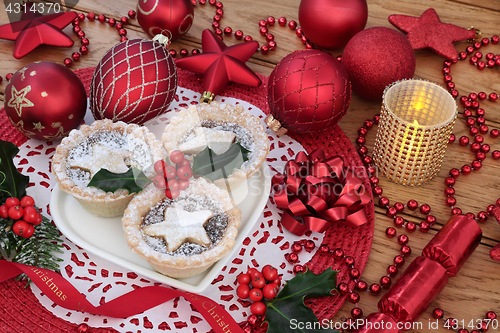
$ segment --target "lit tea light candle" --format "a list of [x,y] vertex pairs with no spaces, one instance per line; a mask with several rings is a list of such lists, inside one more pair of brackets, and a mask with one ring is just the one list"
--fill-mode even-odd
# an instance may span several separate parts
[[405,185],[416,186],[427,183],[439,172],[450,135],[454,125],[457,114],[457,106],[455,100],[445,89],[431,82],[419,80],[406,80],[396,82],[386,88],[383,99],[379,125],[376,137],[373,157],[379,171],[391,181]]

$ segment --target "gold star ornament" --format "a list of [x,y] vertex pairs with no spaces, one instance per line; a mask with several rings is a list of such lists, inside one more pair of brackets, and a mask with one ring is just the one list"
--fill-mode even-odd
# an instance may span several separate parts
[[11,97],[7,103],[8,106],[14,108],[19,117],[23,116],[22,115],[23,107],[33,107],[34,105],[31,101],[26,98],[27,92],[28,94],[31,90],[31,86],[29,85],[22,89],[18,91],[14,85],[12,85],[11,93]]

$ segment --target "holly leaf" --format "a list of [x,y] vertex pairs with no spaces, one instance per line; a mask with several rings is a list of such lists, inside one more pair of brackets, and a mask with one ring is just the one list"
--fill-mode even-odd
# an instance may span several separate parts
[[232,144],[230,148],[225,153],[218,155],[211,150],[208,146],[194,157],[193,166],[193,174],[204,176],[213,181],[221,178],[225,178],[232,173],[234,169],[240,168],[244,162],[248,160],[248,155],[250,151],[244,148],[239,141]]
[[88,186],[91,187],[96,187],[106,192],[114,192],[119,189],[125,189],[129,191],[129,193],[139,193],[150,180],[146,176],[142,171],[134,167],[133,167],[124,173],[114,173],[102,168],[93,176]]
[[267,303],[267,309],[265,317],[268,324],[268,328],[267,333],[295,332],[298,333],[314,333],[339,332],[329,328],[329,321],[319,322],[316,316],[311,308],[307,307],[304,303],[305,298],[313,297],[330,296],[332,291],[336,285],[336,276],[337,272],[327,268],[323,273],[317,275],[307,269],[306,272],[297,274],[294,278],[287,282],[276,298]]
[[0,192],[4,192],[13,197],[20,199],[26,195],[26,189],[29,183],[29,177],[21,174],[14,165],[13,159],[19,151],[18,147],[11,142],[0,140]]

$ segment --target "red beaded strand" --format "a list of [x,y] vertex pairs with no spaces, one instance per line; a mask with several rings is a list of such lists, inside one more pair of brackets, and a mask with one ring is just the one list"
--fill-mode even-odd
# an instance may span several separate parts
[[[287,21],[286,17],[281,17],[277,20],[272,16],[269,16],[267,19],[259,21],[258,26],[260,35],[265,37],[267,44],[261,45],[259,49],[262,54],[268,54],[270,50],[275,50],[277,46],[276,42],[274,40],[274,35],[269,32],[269,28],[275,25],[276,21],[278,22],[278,25],[283,27],[287,26],[296,33],[297,36],[305,46],[308,49],[313,49],[314,45],[306,38],[301,29],[296,27],[298,26],[296,21]],[[243,39],[245,43],[253,40],[253,37],[249,35],[245,35],[241,30],[233,31],[232,27],[226,26],[225,28],[221,28],[221,20],[224,14],[222,2],[213,1],[209,1],[209,4],[216,7],[216,11],[214,17],[213,16],[212,28],[217,36],[218,35],[222,40],[225,36],[230,36],[234,34],[235,38],[239,40]],[[206,0],[192,0],[193,6],[206,4]]]
[[[95,21],[96,17],[95,13],[91,12],[86,15],[82,13],[78,13],[78,15],[72,23],[73,27],[73,31],[81,41],[81,45],[79,51],[72,53],[71,57],[64,59],[63,63],[67,67],[71,67],[75,61],[79,61],[82,55],[86,55],[88,52],[88,47],[90,42],[85,33],[81,27],[81,23],[85,21],[86,17],[90,21]],[[130,10],[128,14],[129,18],[121,17],[119,21],[113,18],[106,18],[106,16],[102,14],[97,16],[97,20],[102,23],[107,22],[110,27],[115,27],[120,37],[121,42],[128,40],[127,35],[127,30],[123,27],[129,23],[129,19],[130,18],[135,18],[136,14],[135,10]]]
[[[445,204],[450,206],[452,215],[461,214],[462,210],[456,206],[455,191],[454,186],[458,177],[462,174],[467,175],[480,169],[490,150],[490,146],[484,143],[484,137],[480,134],[486,134],[489,130],[485,123],[484,117],[485,113],[484,109],[480,108],[480,101],[487,99],[495,103],[500,96],[496,93],[488,94],[481,92],[477,94],[472,93],[467,96],[461,96],[460,101],[464,108],[464,117],[469,128],[469,133],[475,137],[473,142],[466,136],[462,136],[458,141],[453,133],[449,140],[450,145],[455,142],[462,146],[470,146],[471,151],[475,154],[475,158],[470,165],[465,165],[458,169],[454,168],[450,170],[449,175],[445,180]],[[358,146],[358,152],[366,167],[373,194],[379,197],[379,205],[386,208],[386,216],[393,218],[395,227],[405,227],[406,231],[410,233],[418,229],[422,232],[428,232],[431,226],[436,223],[436,218],[430,214],[431,208],[428,204],[420,205],[413,199],[409,200],[406,205],[398,202],[391,206],[388,198],[383,196],[383,191],[379,184],[379,180],[376,176],[377,170],[373,163],[373,159],[368,153],[368,149],[365,145],[367,132],[375,125],[379,123],[380,115],[375,115],[373,119],[366,120],[358,131],[358,136],[355,141]],[[498,36],[494,36],[490,39],[485,38],[480,42],[468,47],[465,52],[460,53],[459,60],[465,60],[468,54],[474,54],[470,62],[480,70],[500,65],[500,55],[487,54],[486,58],[487,62],[483,65],[480,60],[483,55],[477,51],[480,47],[490,44],[497,44],[499,40]],[[411,253],[411,248],[407,245],[408,237],[403,234],[398,236],[398,243],[402,246],[400,251],[401,255],[394,258],[394,264],[387,268],[387,276],[381,278],[380,285],[374,284],[369,288],[373,295],[380,293],[381,287],[390,287],[390,277],[398,274],[398,266],[404,264],[404,257]],[[419,208],[420,212],[427,217],[417,225],[412,222],[405,221],[403,217],[397,215],[403,212],[405,208],[412,210]],[[448,89],[455,99],[459,96],[450,74],[450,68],[453,62],[445,61],[443,70],[444,80]],[[466,214],[480,222],[485,222],[492,212],[494,205],[489,205],[485,211],[480,211],[476,216],[472,213]],[[392,238],[397,237],[397,230],[393,227],[388,227],[385,232],[387,237]],[[443,318],[443,313],[441,309],[435,309],[432,314],[436,318]],[[500,134],[499,129],[494,129],[490,131],[491,138],[497,138]],[[493,160],[500,159],[500,151],[496,150],[491,152]],[[477,332],[486,332],[487,326],[483,320],[482,327]],[[487,315],[496,317],[496,313],[489,311]],[[448,318],[446,322],[452,322],[454,318]],[[469,331],[463,329],[458,332],[464,333]],[[341,288],[347,293],[346,285]],[[472,117],[475,109],[476,119]],[[500,205],[500,198],[495,204]],[[353,319],[355,313],[351,312]],[[478,128],[474,127],[477,123]]]
[[[484,319],[480,320],[472,320],[467,323],[463,321],[459,322],[457,319],[451,318],[444,319],[444,311],[439,308],[435,308],[432,313],[433,318],[440,320],[443,319],[444,321],[444,327],[450,329],[456,329],[458,333],[474,333],[487,332],[489,328],[495,327],[495,329],[498,328],[498,324],[497,315],[494,311],[488,311],[485,315]],[[477,329],[469,331],[466,327],[471,328],[475,328]],[[459,327],[462,326],[462,328]]]

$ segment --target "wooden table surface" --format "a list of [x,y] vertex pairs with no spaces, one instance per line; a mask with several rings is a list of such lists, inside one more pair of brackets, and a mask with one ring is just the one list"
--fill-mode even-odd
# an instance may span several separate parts
[[[500,241],[500,226],[491,216],[488,221],[482,224],[483,236],[481,244],[461,270],[457,277],[451,278],[445,289],[420,318],[424,328],[411,330],[417,332],[429,332],[428,322],[433,308],[440,307],[445,311],[445,316],[466,321],[481,319],[487,311],[493,310],[500,314],[500,263],[489,258],[489,250]],[[392,14],[419,16],[430,7],[436,10],[442,22],[454,24],[466,28],[473,26],[480,29],[485,37],[500,34],[500,0],[368,0],[369,15],[366,28],[378,26],[392,27],[386,18]],[[393,184],[381,177],[381,185],[384,189],[384,194],[393,202],[406,202],[411,199],[430,204],[438,222],[427,235],[416,231],[410,238],[412,253],[408,260],[413,260],[436,232],[450,218],[450,208],[444,204],[444,179],[452,167],[458,168],[473,160],[473,153],[467,148],[454,145],[447,150],[443,166],[437,177],[427,185],[414,188]],[[270,16],[298,20],[299,0],[255,0],[251,1],[223,0],[224,14],[221,24],[251,35],[261,44],[265,41],[258,31],[258,22]],[[458,206],[465,212],[479,212],[500,198],[500,165],[489,156],[480,171],[467,176],[460,176],[456,186]],[[362,277],[368,283],[378,282],[399,250],[396,240],[386,238],[384,230],[393,224],[385,214],[385,209],[375,206],[376,216],[374,241],[369,260]],[[48,60],[60,63],[78,49],[80,42],[71,48],[42,46],[19,61],[12,57],[14,42],[0,39],[0,73],[2,77],[33,61]],[[500,92],[499,68],[480,72],[466,61],[455,65],[453,69],[453,78],[460,92]],[[271,30],[279,47],[267,55],[257,53],[247,62],[254,71],[268,76],[277,63],[290,52],[304,47],[293,31],[276,25]],[[83,27],[90,42],[90,52],[73,65],[73,69],[95,66],[107,50],[120,40],[114,27],[85,20]],[[353,142],[357,136],[357,130],[365,119],[372,118],[380,109],[380,102],[370,102],[353,95],[349,110],[340,123],[342,129]],[[196,5],[194,24],[184,37],[172,45],[175,50],[201,48],[201,31],[210,28],[215,9],[207,5]],[[92,12],[116,18],[126,15],[129,9],[135,9],[137,0],[80,0],[74,10],[85,13]],[[416,55],[416,65],[415,78],[422,78],[443,85],[442,70],[444,59],[429,50],[417,50]],[[500,101],[481,103],[486,112],[486,124],[491,128],[500,128]],[[360,305],[365,315],[376,311],[379,298],[362,292]],[[127,27],[129,38],[146,37],[135,19]],[[454,132],[458,137],[469,134],[463,117],[459,115]],[[333,320],[339,321],[348,318],[353,305],[347,301]],[[492,150],[499,149],[498,141],[486,135],[484,140],[492,146]],[[415,213],[404,214],[406,219],[419,223],[422,217]],[[0,24],[8,23],[8,18],[2,4],[0,8]],[[0,85],[0,108],[4,104],[5,80]],[[369,150],[373,148],[375,131],[371,131],[367,138]],[[486,47],[484,53],[491,52],[498,54],[500,45]],[[460,52],[470,44],[464,42],[455,44]],[[233,36],[224,40],[229,46],[237,42]],[[63,30],[78,41],[70,26]],[[441,323],[438,332],[446,332]],[[332,53],[340,56],[341,49]],[[460,115],[464,109],[459,107]]]

